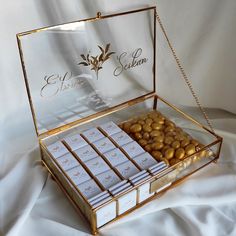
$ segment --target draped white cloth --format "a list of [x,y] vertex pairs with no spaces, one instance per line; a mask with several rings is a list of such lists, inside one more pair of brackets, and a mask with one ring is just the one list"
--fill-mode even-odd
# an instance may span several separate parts
[[[158,4],[160,14],[167,29],[170,38],[175,46],[192,81],[203,103],[207,107],[217,109],[209,109],[209,114],[217,133],[225,138],[219,163],[210,165],[190,177],[187,181],[171,190],[162,197],[151,202],[118,221],[105,227],[100,231],[101,235],[183,235],[190,236],[207,235],[211,236],[236,235],[236,114],[236,95],[235,90],[236,86],[235,71],[236,48],[234,44],[236,36],[235,19],[236,2],[232,0],[208,0],[190,1],[184,0],[146,1],[142,0],[124,1],[93,0],[49,1],[32,0],[18,1],[1,1],[0,14],[1,40],[0,67],[0,147],[0,234],[9,236],[24,235],[89,235],[89,228],[82,216],[77,213],[56,184],[41,165],[38,145],[27,100],[16,43],[15,33],[47,25],[51,25],[93,16],[99,11],[106,13],[111,13]],[[170,100],[178,99],[178,104],[192,105],[186,94],[186,89],[183,85],[175,84],[175,93],[170,94],[169,90],[173,84],[174,71],[170,70],[174,64],[163,49],[159,49],[160,55],[158,63],[158,86],[159,92]]]

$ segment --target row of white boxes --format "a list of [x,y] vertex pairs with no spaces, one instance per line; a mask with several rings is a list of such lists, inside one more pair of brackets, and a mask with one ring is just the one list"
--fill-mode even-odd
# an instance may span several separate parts
[[[164,170],[168,167],[164,162],[158,162],[127,134],[123,131],[113,122],[109,122],[101,125],[97,128],[93,128],[85,131],[80,134],[76,134],[70,135],[47,146],[47,149],[53,158],[55,163],[57,164],[64,174],[65,178],[69,179],[76,187],[80,195],[87,200],[92,209],[96,208],[107,202],[111,202],[96,211],[96,228],[103,225],[134,207],[154,194],[149,192],[151,183],[147,182],[135,189],[137,185],[149,179],[154,175]],[[117,201],[112,201],[113,197],[117,197]],[[130,191],[124,195],[122,193]]]

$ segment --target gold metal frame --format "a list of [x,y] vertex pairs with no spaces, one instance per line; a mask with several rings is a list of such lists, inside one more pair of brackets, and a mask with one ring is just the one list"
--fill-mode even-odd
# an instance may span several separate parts
[[[33,102],[30,94],[30,90],[27,78],[27,74],[25,66],[22,48],[20,38],[27,35],[43,31],[60,25],[51,26],[33,30],[17,34],[17,41],[20,54],[23,73],[30,105],[36,131],[39,141],[42,158],[42,162],[46,167],[66,195],[80,213],[80,205],[74,201],[67,189],[54,172],[54,169],[50,167],[49,162],[50,161],[62,172],[64,176],[68,177],[64,170],[55,162],[53,162],[54,158],[52,156],[47,150],[43,141],[49,138],[51,138],[64,132],[87,123],[114,113],[149,99],[153,99],[153,109],[157,109],[158,103],[159,100],[179,113],[185,118],[215,137],[215,141],[205,146],[193,154],[185,157],[183,161],[196,154],[214,145],[219,144],[218,150],[213,159],[209,159],[208,162],[195,169],[184,176],[174,181],[171,185],[150,197],[124,213],[118,216],[113,220],[107,223],[99,229],[119,219],[154,199],[159,197],[169,189],[177,185],[194,173],[212,162],[216,162],[219,157],[222,143],[222,138],[208,128],[201,124],[192,117],[188,115],[156,94],[156,86],[155,81],[156,73],[155,69],[156,59],[156,7],[150,7],[109,15],[102,15],[99,11],[96,17],[70,22],[65,24],[78,22],[95,21],[106,18],[144,11],[153,10],[154,15],[154,40],[153,51],[154,55],[153,78],[153,91],[142,96],[133,99],[112,107],[105,110],[59,127],[51,130],[42,134],[39,134],[34,109]],[[93,209],[92,206],[79,190],[75,184],[68,178],[67,178],[76,191],[85,203],[91,217],[91,225],[92,233],[95,234],[99,231],[96,225],[96,211],[130,192],[138,189],[142,185],[149,182],[152,183],[151,191],[155,191],[158,185],[155,181],[159,178],[163,176],[176,167],[180,163],[177,163],[158,174],[146,180],[127,191],[113,198],[109,201]]]

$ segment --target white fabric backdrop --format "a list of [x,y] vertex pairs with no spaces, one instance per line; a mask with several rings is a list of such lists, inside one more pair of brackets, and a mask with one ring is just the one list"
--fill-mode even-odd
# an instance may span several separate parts
[[[209,112],[217,132],[225,138],[220,162],[212,168],[211,166],[194,175],[185,183],[168,192],[164,197],[154,201],[114,224],[107,227],[100,232],[104,235],[187,235],[236,235],[236,162],[235,158],[236,150],[236,116],[232,114],[236,112],[236,95],[235,90],[236,86],[235,71],[236,48],[234,44],[236,40],[236,0],[200,0],[196,1],[178,0],[153,1],[135,0],[130,1],[118,0],[109,1],[81,0],[49,0],[1,1],[0,10],[0,22],[1,32],[0,43],[1,47],[0,56],[0,151],[0,234],[7,235],[89,235],[88,227],[81,216],[77,214],[56,185],[41,166],[36,136],[33,127],[32,119],[25,90],[16,43],[15,33],[47,25],[56,24],[94,16],[96,12],[111,13],[157,4],[164,24],[173,43],[202,101],[207,107],[216,108]],[[189,106],[193,104],[183,84],[179,83],[179,78],[175,78],[175,67],[172,59],[168,56],[166,46],[158,34],[158,89],[161,94],[172,101]],[[225,112],[219,109],[227,110],[232,113]]]

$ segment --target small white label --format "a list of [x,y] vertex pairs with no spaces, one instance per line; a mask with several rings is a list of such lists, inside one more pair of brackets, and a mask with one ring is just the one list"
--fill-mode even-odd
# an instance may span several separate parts
[[99,152],[102,154],[109,151],[113,149],[115,149],[115,147],[113,143],[107,138],[102,138],[104,139],[101,139],[93,143],[93,144],[98,151]]
[[130,143],[123,146],[122,147],[127,154],[130,158],[134,158],[134,157],[139,155],[145,152],[144,149],[136,142],[134,141]]
[[116,133],[121,131],[121,129],[113,122],[110,122],[103,124],[100,126],[100,130],[101,129],[109,136]]
[[65,138],[64,140],[70,148],[71,150],[75,150],[84,146],[88,144],[79,134],[74,134],[76,135],[70,136]]
[[112,140],[120,146],[122,146],[129,143],[133,141],[133,139],[127,134],[123,131],[120,132],[115,134],[114,134],[111,136]]
[[100,227],[105,224],[112,220],[116,217],[116,203],[115,201],[111,203],[110,203],[107,205],[103,207],[98,210],[97,210],[96,214],[97,218],[97,227]]
[[104,138],[104,136],[97,128],[94,128],[90,129],[82,133],[88,140],[88,141],[92,143],[102,138]]
[[137,198],[136,193],[137,191],[135,190],[131,192],[130,192],[123,196],[118,199],[118,215],[119,215],[134,207],[136,204]]
[[64,154],[69,153],[69,152],[65,146],[59,141],[57,142],[56,142],[52,144],[47,147],[48,151],[51,153],[54,158],[57,158],[64,155]]
[[86,162],[85,163],[85,164],[87,167],[92,173],[92,174],[96,176],[97,175],[106,171],[110,169],[110,168],[104,160],[99,156],[100,157],[97,157],[93,159]]
[[152,194],[148,193],[150,192],[150,184],[149,182],[139,187],[139,191],[138,192],[139,196],[138,200],[139,198],[139,203],[145,200],[154,195],[154,193],[150,193]]

